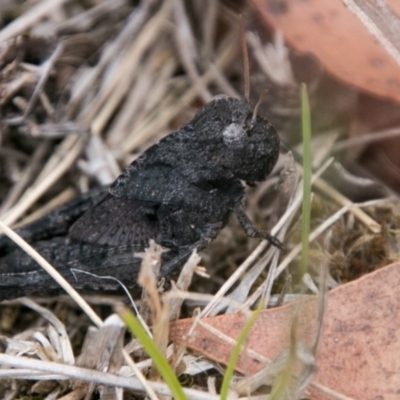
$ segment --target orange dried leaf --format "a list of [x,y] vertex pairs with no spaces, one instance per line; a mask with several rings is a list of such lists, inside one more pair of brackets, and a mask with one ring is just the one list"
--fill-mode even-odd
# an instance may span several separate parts
[[[327,1],[313,0],[304,1],[292,0],[279,1],[273,0],[251,0],[253,4],[266,24],[276,30],[282,31],[288,44],[301,53],[313,53],[328,72],[346,83],[369,93],[394,100],[400,103],[400,67],[376,39],[368,31],[364,24],[344,5],[342,0],[331,0]],[[400,16],[400,3],[395,0],[387,0],[387,5],[394,15]]]
[[[317,372],[314,382],[351,398],[358,399],[373,398],[391,399],[398,398],[400,391],[400,263],[395,263],[335,289],[328,293],[328,301],[320,346],[317,356]],[[310,346],[316,331],[318,304],[318,300],[313,297],[300,303],[300,308],[294,303],[279,308],[264,310],[256,322],[249,336],[247,348],[258,354],[258,358],[253,353],[242,356],[237,365],[236,370],[243,373],[252,374],[264,367],[266,359],[273,360],[285,349],[289,349],[291,324],[295,313],[299,314],[299,324],[297,336],[302,343]],[[233,347],[232,341],[237,339],[245,322],[245,315],[235,314],[204,319],[195,329],[187,343],[188,347],[220,363],[227,363]],[[191,319],[174,322],[171,326],[171,339],[177,343],[184,341],[193,323]],[[314,399],[332,399],[315,387],[309,387]]]

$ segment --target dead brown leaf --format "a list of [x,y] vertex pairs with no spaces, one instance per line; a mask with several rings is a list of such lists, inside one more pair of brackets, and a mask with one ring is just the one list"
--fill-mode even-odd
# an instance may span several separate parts
[[[400,382],[398,378],[400,370],[400,318],[400,263],[395,263],[332,290],[329,294],[320,347],[317,357],[317,372],[314,382],[336,392],[355,399],[365,399],[368,392],[368,398],[392,399],[397,398],[400,390]],[[236,367],[237,372],[253,374],[265,366],[263,359],[273,360],[285,349],[289,349],[291,328],[294,315],[299,311],[299,324],[297,337],[301,343],[311,346],[316,329],[318,308],[318,301],[316,297],[312,297],[300,303],[292,303],[282,307],[263,311],[254,326],[249,336],[247,349],[253,351],[241,357]],[[238,338],[246,320],[243,314],[233,314],[204,319],[195,329],[187,343],[188,347],[215,361],[226,364],[232,352],[233,342]],[[178,343],[186,339],[193,322],[190,318],[176,322],[171,325],[171,339]],[[310,390],[314,399],[328,399],[332,398],[320,391],[315,385]]]
[[[372,35],[365,26],[344,4],[342,0],[319,1],[315,0],[303,1],[288,0],[284,1],[268,0],[252,0],[253,4],[266,24],[276,30],[282,31],[286,40],[293,48],[302,53],[310,53],[316,56],[327,71],[340,80],[365,92],[400,102],[400,67],[383,47]],[[400,14],[400,4],[394,0],[386,0],[386,4],[394,19]],[[382,23],[379,27],[385,36],[385,27]]]

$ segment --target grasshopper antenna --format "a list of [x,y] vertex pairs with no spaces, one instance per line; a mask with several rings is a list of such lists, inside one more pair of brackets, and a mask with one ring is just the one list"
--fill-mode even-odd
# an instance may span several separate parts
[[266,93],[267,93],[268,89],[264,89],[261,93],[259,98],[254,108],[253,114],[252,116],[252,120],[255,121],[256,119],[259,108],[263,101]]
[[243,55],[244,77],[244,96],[247,101],[249,101],[250,95],[250,80],[249,61],[249,57],[247,44],[243,19],[242,15],[240,13],[240,20],[239,18],[240,28],[241,44]]

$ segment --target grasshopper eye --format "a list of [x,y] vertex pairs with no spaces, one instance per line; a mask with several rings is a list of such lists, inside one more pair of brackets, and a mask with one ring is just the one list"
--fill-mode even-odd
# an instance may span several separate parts
[[247,138],[247,134],[245,130],[238,124],[232,123],[225,128],[222,134],[224,144],[229,148],[234,149],[239,149],[244,147]]

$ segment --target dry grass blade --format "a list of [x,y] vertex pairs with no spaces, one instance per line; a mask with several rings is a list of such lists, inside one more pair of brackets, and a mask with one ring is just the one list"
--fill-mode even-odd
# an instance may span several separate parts
[[319,179],[315,181],[314,185],[340,204],[344,206],[348,206],[353,214],[369,228],[373,233],[377,233],[381,232],[381,226],[372,218],[362,210],[352,203],[347,197],[343,195],[323,180]]
[[[65,325],[50,311],[43,307],[41,307],[31,300],[27,298],[19,298],[19,303],[36,311],[52,324],[49,327],[50,330],[49,335],[51,340],[52,336],[53,330],[56,335],[55,339],[53,343],[58,351],[59,356],[61,361],[67,364],[73,365],[75,361],[72,348]],[[60,345],[57,347],[58,343]]]
[[24,14],[11,23],[5,28],[1,30],[0,35],[0,43],[13,38],[24,33],[35,24],[39,22],[47,16],[53,13],[69,0],[47,0],[39,3]]
[[37,166],[43,158],[48,150],[48,146],[45,142],[36,149],[36,150],[32,158],[26,167],[21,180],[18,181],[10,191],[7,196],[2,203],[0,209],[0,216],[3,216],[6,211],[14,204],[28,185],[34,174],[37,169]]
[[[72,366],[68,366],[52,362],[47,362],[24,357],[19,357],[0,354],[0,364],[20,368],[50,373],[87,381],[105,385],[121,387],[140,392],[144,389],[141,383],[137,378],[126,378],[113,374]],[[219,396],[213,396],[208,393],[192,389],[183,389],[189,399],[198,400],[218,400]],[[168,388],[165,384],[154,382],[147,382],[152,390],[160,395],[169,396],[170,392]]]
[[[175,288],[182,291],[187,291],[188,288],[192,281],[194,271],[201,259],[195,250],[185,264],[183,268],[176,283]],[[183,303],[183,299],[172,298],[170,302],[170,320],[172,321],[178,319],[181,313],[181,308]]]
[[194,63],[194,59],[198,57],[198,52],[195,46],[195,41],[186,13],[184,4],[182,0],[176,0],[174,6],[176,30],[176,37],[179,53],[183,64],[186,69],[189,76],[193,81],[194,85],[197,89],[202,99],[205,103],[211,100],[212,96],[203,81],[202,81]]
[[4,217],[3,222],[7,225],[11,225],[17,221],[37,200],[41,196],[64,174],[69,170],[81,153],[83,148],[82,142],[78,141],[67,154],[61,163],[47,175],[45,179],[41,180],[36,187],[29,192],[29,196],[22,197],[20,201],[10,209]]

